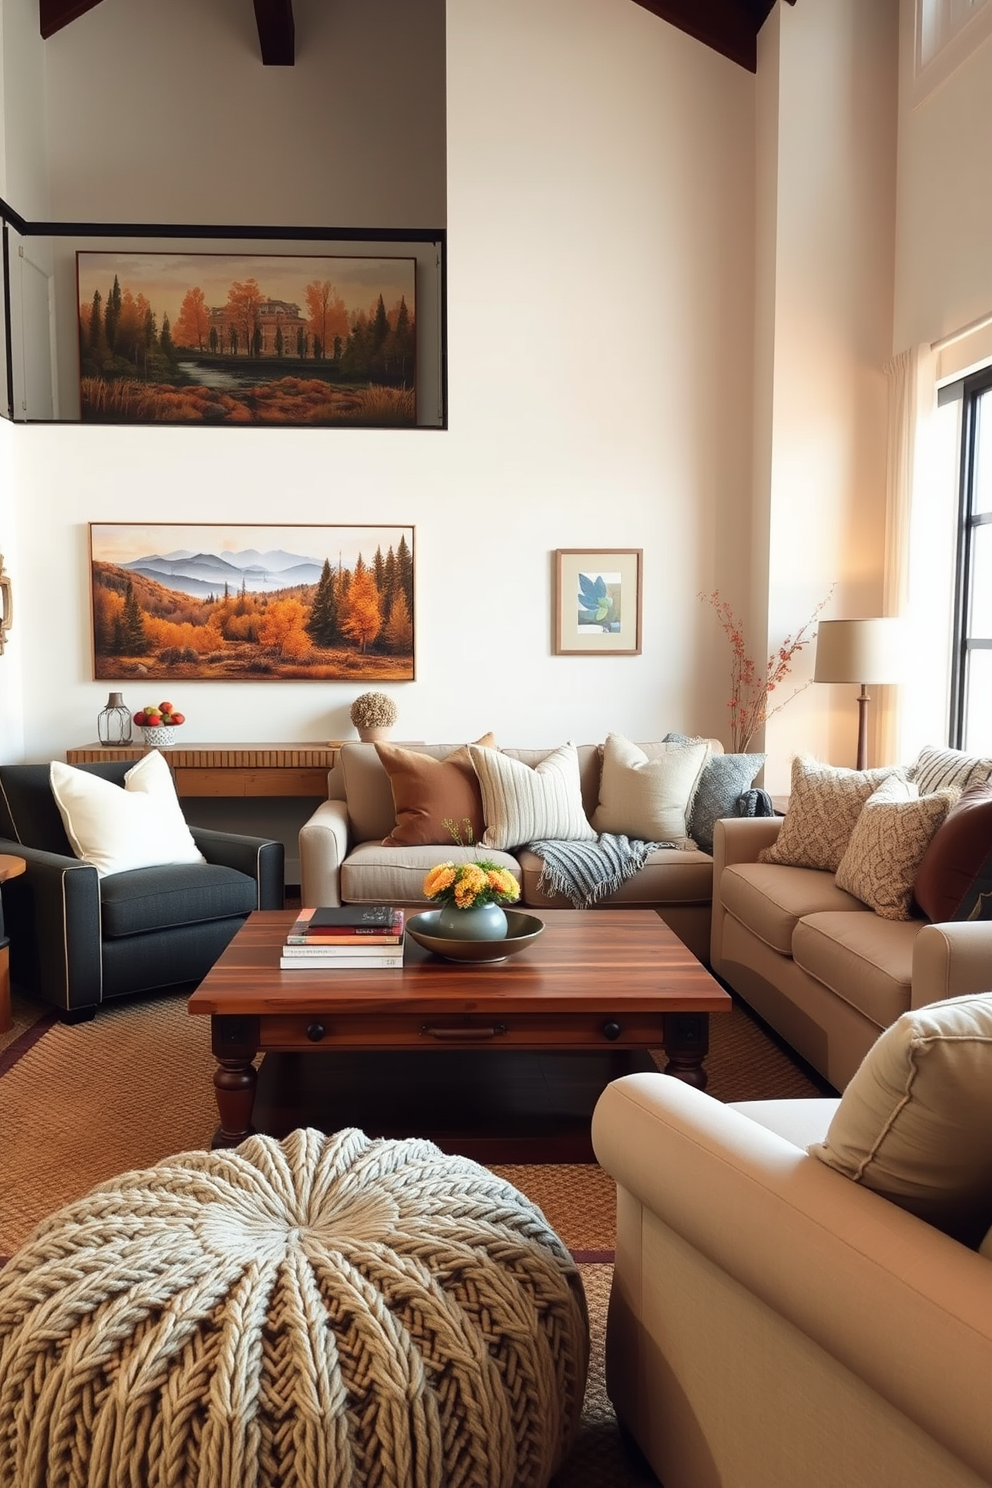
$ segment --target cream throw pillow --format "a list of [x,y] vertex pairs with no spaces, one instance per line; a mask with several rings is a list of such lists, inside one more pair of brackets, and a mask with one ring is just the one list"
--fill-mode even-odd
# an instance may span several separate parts
[[836,872],[863,806],[873,792],[895,769],[877,769],[862,772],[823,765],[810,756],[800,755],[793,760],[789,804],[776,843],[758,853],[758,861]]
[[597,833],[618,834],[644,841],[673,842],[680,847],[686,839],[689,808],[710,753],[706,741],[657,745],[650,756],[624,736],[610,733],[603,748],[599,798],[591,823]]
[[485,830],[481,840],[481,846],[508,850],[536,840],[594,840],[597,835],[586,818],[582,801],[577,751],[574,745],[567,744],[555,750],[534,768],[495,750],[469,743],[468,750],[479,780],[482,795]]
[[50,785],[75,856],[93,865],[100,877],[142,867],[205,861],[193,839],[179,805],[169,768],[159,751],[150,752],[125,774],[125,787],[57,760],[50,764]]
[[982,993],[934,1003],[904,1014],[878,1037],[844,1092],[823,1141],[808,1148],[813,1156],[972,1246],[978,1246],[992,1222],[992,993]]
[[871,907],[882,919],[912,920],[913,890],[917,871],[928,846],[960,792],[953,788],[920,797],[915,785],[894,774],[868,798],[856,822],[835,876],[837,885]]

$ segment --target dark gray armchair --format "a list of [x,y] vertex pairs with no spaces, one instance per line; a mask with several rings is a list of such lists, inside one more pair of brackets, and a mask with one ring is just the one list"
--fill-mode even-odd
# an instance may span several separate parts
[[[99,877],[94,867],[74,857],[50,786],[48,765],[0,765],[0,851],[20,855],[27,863],[27,871],[4,887],[5,927],[9,940],[12,983],[54,1004],[67,1022],[90,1018],[103,1001],[198,982],[212,966],[251,910],[284,907],[284,847],[281,842],[191,827],[192,836],[207,861],[137,869]],[[131,762],[92,763],[78,767],[122,786]]]

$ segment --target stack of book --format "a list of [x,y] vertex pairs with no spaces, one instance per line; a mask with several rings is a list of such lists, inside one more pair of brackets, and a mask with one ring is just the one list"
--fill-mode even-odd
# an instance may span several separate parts
[[390,905],[350,905],[340,907],[303,909],[291,927],[280,957],[280,969],[305,970],[333,968],[344,969],[380,969],[402,967],[403,960],[404,910]]

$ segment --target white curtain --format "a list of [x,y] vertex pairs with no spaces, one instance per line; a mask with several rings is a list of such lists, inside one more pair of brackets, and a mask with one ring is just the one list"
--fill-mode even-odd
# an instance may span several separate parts
[[[914,504],[930,478],[931,424],[936,405],[936,358],[928,342],[898,354],[885,368],[888,384],[888,433],[883,614],[904,617],[907,627],[907,653],[913,655],[911,639],[913,620],[910,590],[910,560]],[[898,687],[878,688],[872,758],[877,761],[894,762],[901,760],[902,739],[900,698],[902,689]]]

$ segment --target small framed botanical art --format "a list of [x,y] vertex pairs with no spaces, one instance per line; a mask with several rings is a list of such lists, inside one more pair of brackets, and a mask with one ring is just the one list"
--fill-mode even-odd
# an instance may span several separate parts
[[553,652],[557,655],[638,655],[641,651],[642,581],[642,549],[558,549],[554,553]]

